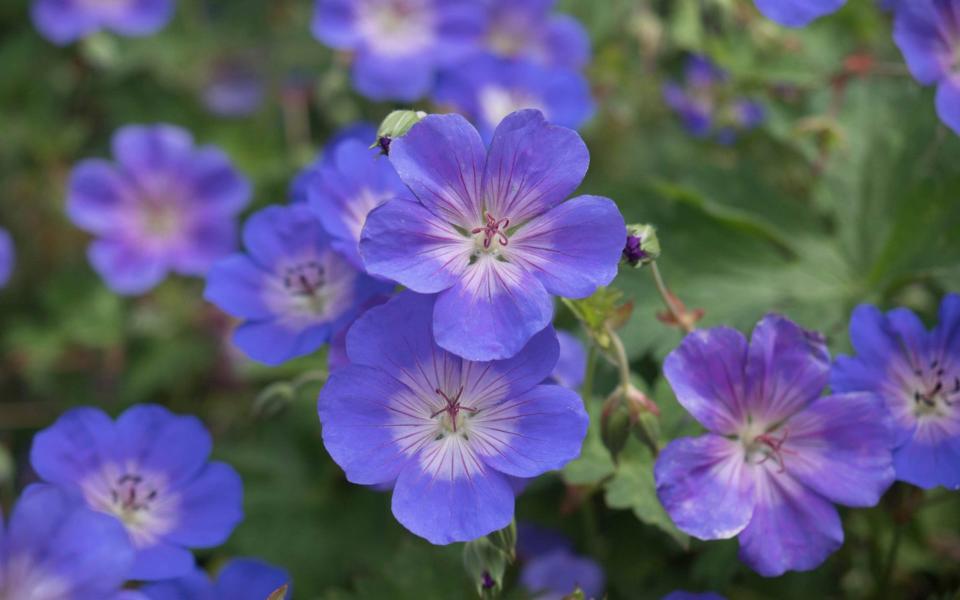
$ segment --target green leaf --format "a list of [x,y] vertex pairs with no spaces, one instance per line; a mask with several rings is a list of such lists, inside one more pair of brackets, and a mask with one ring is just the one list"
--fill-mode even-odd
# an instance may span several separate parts
[[630,509],[643,522],[659,529],[668,535],[682,547],[686,548],[689,544],[689,537],[678,530],[657,498],[653,472],[654,461],[650,451],[632,439],[628,449],[622,455],[614,476],[605,486],[605,499],[608,506],[615,509]]

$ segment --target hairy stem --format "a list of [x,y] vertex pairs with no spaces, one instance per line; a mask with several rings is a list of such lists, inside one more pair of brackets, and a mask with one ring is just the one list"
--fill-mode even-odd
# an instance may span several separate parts
[[686,320],[684,312],[675,303],[673,298],[664,282],[656,261],[652,261],[649,266],[658,291],[667,309],[673,318],[683,329],[688,334],[694,330],[694,325]]

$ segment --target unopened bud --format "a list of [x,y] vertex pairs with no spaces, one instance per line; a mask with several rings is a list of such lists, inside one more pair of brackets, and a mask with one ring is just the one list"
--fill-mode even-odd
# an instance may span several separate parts
[[660,256],[660,246],[656,231],[652,225],[640,224],[633,224],[627,226],[627,239],[622,255],[624,261],[634,268],[638,268],[655,260]]
[[370,148],[379,147],[383,154],[388,155],[391,143],[393,140],[406,134],[414,125],[427,116],[427,113],[422,111],[404,110],[396,110],[387,115],[378,129],[377,138]]

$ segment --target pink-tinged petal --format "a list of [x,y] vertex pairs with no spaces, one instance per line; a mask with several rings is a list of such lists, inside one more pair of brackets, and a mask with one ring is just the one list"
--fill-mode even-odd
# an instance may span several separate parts
[[582,196],[564,203],[533,219],[513,235],[504,251],[505,255],[536,275],[549,293],[568,298],[584,298],[595,292],[597,288],[608,284],[616,277],[620,258],[626,239],[625,223],[616,205],[610,199],[594,196]]
[[669,443],[658,456],[654,471],[658,497],[671,518],[679,529],[698,538],[707,540],[731,538],[741,532],[749,523],[754,510],[754,496],[752,475],[745,461],[743,449],[740,443],[717,435],[709,434],[696,438],[682,438]]
[[894,451],[894,465],[897,479],[925,489],[929,489],[940,486],[953,490],[960,490],[960,406],[954,405],[947,415],[939,417],[929,417],[919,419],[913,436]]
[[844,537],[840,518],[834,506],[822,497],[786,475],[774,473],[776,466],[756,470],[762,475],[756,478],[756,506],[749,524],[740,535],[740,558],[758,573],[767,577],[776,577],[787,571],[807,571],[815,568],[842,545]]
[[490,407],[483,406],[470,420],[470,443],[485,463],[503,473],[516,477],[534,477],[551,470],[559,469],[579,455],[589,420],[581,399],[575,392],[558,385],[540,385],[527,392]]
[[524,109],[507,116],[495,130],[483,175],[483,197],[486,201],[485,210],[498,220],[508,218],[513,225],[518,225],[557,206],[577,188],[586,174],[589,162],[588,149],[576,131],[547,123],[542,113],[533,109]]
[[439,296],[434,313],[434,333],[438,344],[443,348],[465,359],[483,361],[501,359],[515,355],[537,333],[549,324],[553,316],[553,301],[541,283],[530,273],[517,265],[484,255],[469,267],[458,282]]
[[521,351],[511,358],[485,363],[475,363],[465,362],[462,369],[462,377],[465,398],[481,400],[485,403],[495,403],[505,399],[509,399],[528,391],[544,381],[553,371],[560,355],[560,346],[557,335],[552,327],[547,327],[532,338]]
[[401,199],[396,199],[387,202],[372,211],[367,217],[360,240],[360,253],[368,273],[395,281],[419,293],[435,293],[451,287],[459,280],[468,264],[474,243],[457,232],[454,227],[417,203]]
[[815,332],[804,330],[788,319],[778,315],[767,315],[757,324],[752,335],[748,356],[746,370],[749,403],[748,412],[753,419],[769,426],[793,415],[820,395],[829,381],[830,359],[823,336]]
[[88,258],[95,271],[102,277],[109,288],[118,294],[129,295],[137,295],[147,292],[161,282],[167,274],[168,268],[164,261],[158,258],[144,254],[141,250],[127,243],[115,240],[101,239],[93,242],[88,249]]
[[951,129],[955,134],[960,135],[960,75],[950,75],[941,81],[938,86],[935,100],[937,113],[941,121]]
[[189,155],[193,148],[193,138],[187,130],[176,126],[162,124],[158,125],[133,125],[124,127],[115,133],[112,140],[112,149],[114,157],[125,169],[137,174],[149,174],[165,168],[182,164],[184,157]]
[[119,229],[118,216],[131,204],[131,193],[128,180],[108,161],[96,159],[84,160],[73,169],[67,187],[67,215],[74,224],[88,232],[101,235]]
[[664,362],[663,371],[681,405],[708,430],[727,435],[735,434],[746,421],[744,402],[746,391],[745,369],[748,349],[747,341],[741,333],[731,328],[719,327],[706,330],[698,330],[686,336],[680,346],[669,354]]
[[392,508],[396,519],[413,533],[439,545],[472,540],[506,527],[513,520],[514,506],[514,493],[506,476],[485,465],[474,456],[468,446],[458,442],[459,437],[451,436],[449,444],[436,444],[415,459],[410,461],[400,473],[393,493]]
[[893,442],[890,419],[880,398],[870,393],[849,393],[818,398],[801,412],[793,416],[784,426],[785,439],[781,456],[787,473],[832,502],[851,506],[866,507],[875,505],[894,480],[891,449]]
[[321,392],[318,403],[318,411],[323,430],[323,444],[334,460],[345,472],[348,480],[360,484],[377,484],[394,481],[409,458],[403,451],[404,447],[414,451],[436,430],[433,422],[425,418],[416,406],[416,400],[408,388],[381,370],[361,365],[351,364],[333,373]]
[[390,150],[390,160],[400,177],[428,210],[441,219],[469,230],[482,224],[481,187],[486,150],[477,130],[460,115],[429,115],[418,123],[405,136],[393,141]]

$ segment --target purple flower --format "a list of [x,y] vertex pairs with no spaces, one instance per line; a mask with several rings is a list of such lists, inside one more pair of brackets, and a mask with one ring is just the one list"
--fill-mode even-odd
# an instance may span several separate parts
[[377,150],[371,149],[369,141],[364,142],[356,139],[346,139],[330,149],[329,153],[307,184],[308,203],[331,238],[331,246],[345,257],[360,271],[364,268],[358,249],[361,233],[368,214],[375,208],[387,201],[396,198],[410,199],[410,193],[398,176],[390,161]]
[[738,131],[750,130],[760,125],[765,118],[765,111],[762,105],[749,99],[729,97],[727,72],[716,65],[706,57],[692,54],[687,60],[683,85],[670,82],[663,86],[663,98],[668,107],[679,116],[685,129],[693,136],[699,138],[713,137],[722,144],[732,144],[736,139]]
[[725,600],[723,596],[713,592],[690,592],[682,590],[678,590],[668,594],[661,599],[664,600]]
[[476,124],[485,142],[489,142],[497,125],[510,114],[524,108],[539,109],[551,123],[576,129],[590,117],[594,109],[587,80],[574,70],[544,66],[525,61],[510,61],[482,55],[441,74],[434,96],[435,101],[449,105]]
[[897,479],[925,488],[940,486],[960,490],[960,295],[948,294],[941,303],[938,326],[929,332],[912,311],[902,308],[883,313],[873,306],[863,305],[854,310],[850,325],[850,337],[856,357],[839,356],[832,372],[831,387],[838,392],[871,392],[882,398],[892,416],[895,439],[893,459]]
[[889,419],[879,398],[866,392],[820,396],[829,378],[830,359],[822,336],[802,329],[784,317],[770,314],[757,324],[750,345],[738,331],[723,327],[693,332],[666,359],[663,370],[679,401],[710,433],[697,438],[681,438],[670,443],[659,456],[655,468],[658,496],[678,528],[700,539],[723,539],[739,536],[741,559],[763,576],[777,576],[788,570],[804,571],[815,568],[843,543],[843,530],[835,504],[862,507],[875,505],[893,480]]
[[42,35],[55,44],[64,45],[88,36],[101,30],[106,30],[127,36],[144,36],[154,33],[164,27],[174,15],[174,0],[34,0],[31,9],[32,18],[35,26]]
[[476,43],[484,28],[484,13],[481,6],[473,0],[317,0],[312,30],[315,37],[332,48],[354,51],[353,80],[358,91],[371,99],[411,101],[422,97],[432,84],[436,69],[453,63],[474,51]]
[[418,293],[439,293],[432,325],[439,346],[469,360],[487,360],[511,357],[537,333],[547,327],[554,315],[551,294],[574,298],[586,297],[615,277],[626,234],[624,220],[610,199],[587,195],[562,202],[580,184],[589,163],[588,150],[576,131],[547,124],[539,110],[522,110],[507,117],[496,130],[488,153],[478,132],[460,115],[430,115],[414,126],[409,133],[393,142],[389,158],[420,203],[393,199],[370,213],[363,231],[360,250],[369,274],[393,279]]
[[936,100],[936,109],[940,119],[956,133],[960,135],[960,61],[957,57],[960,53],[960,0],[912,0],[896,4],[893,37],[915,79],[923,85],[937,85]]
[[489,24],[485,38],[484,45],[490,53],[503,58],[531,61],[543,65],[577,70],[586,65],[590,58],[590,40],[582,25],[575,19],[566,15],[550,14],[556,0],[489,0]]
[[589,419],[577,394],[560,386],[540,385],[555,366],[559,350],[553,329],[542,330],[512,359],[485,363],[468,362],[438,347],[431,332],[435,298],[407,291],[361,316],[347,334],[347,350],[351,364],[333,373],[321,392],[318,405],[325,447],[353,483],[368,485],[395,482],[392,499],[393,514],[407,529],[437,545],[471,540],[508,526],[513,517],[515,496],[510,477],[529,478],[560,468],[579,454]]
[[309,188],[319,169],[328,164],[333,164],[333,157],[337,148],[348,140],[355,140],[366,143],[368,147],[377,138],[377,127],[371,123],[357,122],[338,130],[328,141],[320,156],[312,163],[298,173],[291,182],[290,189],[290,203],[308,202]]
[[15,250],[12,238],[7,230],[0,227],[0,288],[3,288],[9,281],[13,273],[15,261]]
[[168,125],[123,127],[114,135],[112,143],[116,164],[98,159],[84,160],[73,169],[68,186],[67,213],[77,226],[97,236],[87,252],[90,262],[112,290],[122,294],[138,294],[148,291],[164,279],[169,271],[192,276],[203,276],[214,262],[234,250],[236,243],[236,215],[246,206],[251,194],[250,184],[234,167],[223,152],[213,147],[195,147],[191,135],[183,129]]
[[255,113],[263,103],[265,88],[264,76],[245,59],[235,59],[215,66],[203,91],[202,99],[207,109],[213,114],[224,117],[244,117]]
[[61,599],[78,600],[102,600],[118,590],[124,582],[134,558],[126,532],[115,520],[88,509],[81,499],[66,491],[50,485],[34,484],[25,489],[13,510],[6,528],[0,527],[0,597],[21,600]]
[[518,524],[517,552],[524,562],[520,575],[520,582],[532,595],[535,600],[563,600],[579,587],[587,599],[602,598],[605,585],[604,572],[598,563],[592,559],[574,554],[571,542],[558,533],[527,524]]
[[31,452],[31,465],[43,480],[81,494],[91,508],[114,517],[123,524],[136,551],[135,561],[128,575],[129,579],[156,580],[181,576],[193,570],[194,557],[188,548],[206,548],[222,544],[242,519],[242,483],[236,472],[223,462],[208,462],[212,444],[210,434],[196,417],[175,415],[163,407],[152,405],[137,405],[124,412],[115,422],[97,408],[80,408],[67,411],[51,426],[35,435]]
[[[290,581],[290,575],[284,570],[255,559],[239,558],[230,561],[222,570],[214,582],[201,570],[196,570],[178,579],[148,584],[139,591],[146,600],[264,600],[272,593]],[[290,598],[292,592],[288,591],[286,598]]]
[[782,25],[789,27],[803,27],[819,17],[832,13],[838,10],[845,4],[846,0],[754,0],[758,10],[768,18]]
[[583,383],[586,369],[587,355],[583,345],[577,337],[565,331],[557,331],[560,351],[558,361],[548,381],[562,385],[570,389],[577,390]]
[[217,263],[208,276],[204,297],[225,312],[246,321],[234,332],[234,344],[255,360],[273,365],[313,352],[329,341],[332,335],[351,322],[362,304],[377,294],[389,292],[393,286],[367,276],[331,248],[331,241],[310,209],[302,205],[270,206],[250,216],[244,227],[243,237],[248,254],[234,254]]

